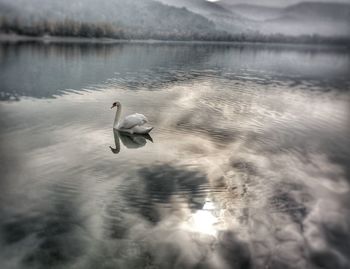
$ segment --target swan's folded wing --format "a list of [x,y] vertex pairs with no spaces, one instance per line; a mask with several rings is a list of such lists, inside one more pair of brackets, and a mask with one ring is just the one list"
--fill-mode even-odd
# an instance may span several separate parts
[[119,128],[122,129],[130,129],[136,126],[141,126],[148,122],[147,118],[143,115],[141,114],[135,113],[124,118],[120,124],[119,123]]

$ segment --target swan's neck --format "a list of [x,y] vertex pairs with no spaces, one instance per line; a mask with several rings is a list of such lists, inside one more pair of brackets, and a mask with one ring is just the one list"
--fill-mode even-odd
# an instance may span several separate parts
[[119,127],[118,126],[119,121],[121,114],[121,105],[119,105],[118,107],[117,105],[117,110],[115,116],[115,118],[113,126],[115,128]]

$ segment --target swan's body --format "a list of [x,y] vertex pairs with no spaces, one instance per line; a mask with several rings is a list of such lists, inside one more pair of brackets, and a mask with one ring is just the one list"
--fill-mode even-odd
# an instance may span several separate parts
[[142,114],[137,113],[130,115],[126,116],[123,120],[119,121],[121,114],[121,104],[118,102],[114,102],[111,108],[115,107],[116,106],[117,108],[113,128],[116,129],[121,132],[124,132],[132,134],[147,134],[154,128],[152,127],[145,126],[145,125],[148,121],[146,117]]

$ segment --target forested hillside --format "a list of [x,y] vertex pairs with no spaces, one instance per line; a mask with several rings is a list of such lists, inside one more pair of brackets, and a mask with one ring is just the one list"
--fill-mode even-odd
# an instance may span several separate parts
[[[166,5],[150,0],[130,0],[126,1],[120,0],[102,0],[98,1],[84,0],[77,2],[65,0],[57,1],[33,0],[29,6],[27,1],[21,0],[14,2],[7,0],[2,0],[0,9],[1,15],[1,27],[3,31],[29,35],[42,35],[46,34],[64,36],[100,37],[133,38],[190,39],[213,35],[217,32],[214,23],[202,16],[189,11],[184,8],[179,8]],[[40,6],[40,9],[34,8]]]
[[65,0],[31,0],[29,5],[28,0],[0,0],[0,33],[36,36],[62,36],[96,38],[104,37],[120,39],[193,40],[222,41],[275,42],[302,43],[350,43],[350,4],[306,2],[286,7],[269,7],[256,5],[238,4],[231,4],[231,0],[223,0],[216,2],[209,2],[205,0],[91,0],[81,0],[77,1]]

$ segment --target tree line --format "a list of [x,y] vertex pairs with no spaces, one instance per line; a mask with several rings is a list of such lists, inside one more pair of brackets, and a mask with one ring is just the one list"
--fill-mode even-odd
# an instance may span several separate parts
[[95,38],[132,39],[138,39],[145,40],[150,39],[176,41],[212,41],[235,42],[251,42],[274,43],[294,43],[317,44],[350,44],[350,37],[327,37],[314,34],[310,35],[291,36],[280,34],[272,34],[266,35],[259,32],[255,32],[236,34],[231,34],[224,31],[215,30],[205,31],[205,28],[201,31],[196,31],[192,29],[186,29],[173,27],[172,31],[159,29],[132,27],[127,27],[111,23],[106,23],[102,22],[98,23],[80,22],[71,20],[55,21],[45,20],[27,23],[17,18],[12,20],[2,17],[0,20],[0,32],[8,34],[15,34],[36,37],[49,36],[72,37]]

